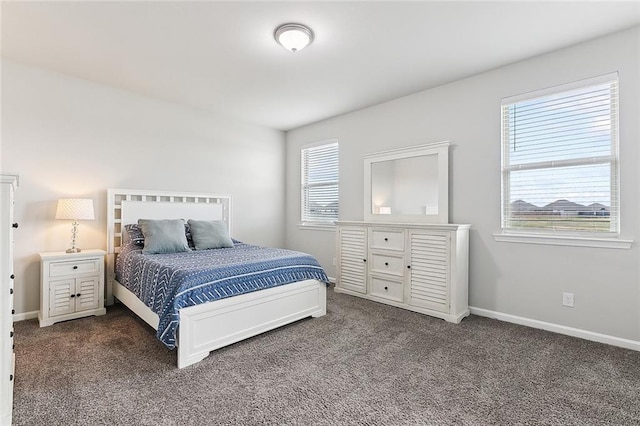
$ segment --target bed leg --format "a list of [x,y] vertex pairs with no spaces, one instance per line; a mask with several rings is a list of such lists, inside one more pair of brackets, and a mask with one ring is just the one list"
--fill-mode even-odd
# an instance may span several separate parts
[[211,353],[207,352],[193,355],[181,354],[180,347],[178,347],[178,358],[177,363],[179,369],[187,367],[201,361],[207,357]]
[[325,315],[326,313],[326,292],[327,287],[322,282],[322,284],[318,286],[318,300],[319,310],[315,312],[315,313],[311,315],[313,318],[317,318]]

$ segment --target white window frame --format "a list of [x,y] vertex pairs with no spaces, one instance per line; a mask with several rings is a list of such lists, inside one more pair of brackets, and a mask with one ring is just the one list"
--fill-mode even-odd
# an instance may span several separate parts
[[[311,148],[322,147],[320,146],[336,145],[339,149],[339,143],[337,138],[333,138],[313,143],[307,144],[301,147],[300,154],[301,175],[300,200],[300,207],[301,207],[299,229],[326,230],[334,231],[336,227],[335,223],[338,219],[337,217],[333,220],[328,221],[309,220],[309,218],[305,218],[305,212],[307,208],[305,205],[305,192],[306,188],[316,186],[338,185],[339,189],[339,180],[326,182],[319,184],[307,184],[306,169],[305,170],[304,159],[305,151]],[[335,202],[340,202],[337,198]]]
[[[502,154],[501,205],[501,232],[494,234],[495,241],[508,242],[595,247],[612,248],[631,248],[632,241],[620,239],[619,174],[618,128],[619,124],[618,97],[614,98],[616,115],[612,130],[613,136],[611,155],[603,157],[553,161],[544,161],[539,163],[511,166],[509,162],[509,130],[504,127],[504,112],[506,107],[521,102],[586,87],[614,81],[618,82],[618,72],[596,77],[502,99],[502,136],[501,140]],[[611,232],[592,232],[547,230],[540,228],[524,229],[507,227],[508,204],[510,203],[510,172],[528,169],[543,169],[560,166],[571,166],[610,163],[611,177],[610,181],[611,195],[611,218],[612,228]]]

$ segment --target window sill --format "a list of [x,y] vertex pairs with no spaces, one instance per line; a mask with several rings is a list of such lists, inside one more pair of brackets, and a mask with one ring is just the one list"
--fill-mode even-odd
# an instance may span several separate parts
[[298,225],[298,229],[305,230],[331,231],[335,231],[337,225],[333,224],[313,223],[299,223]]
[[633,240],[624,240],[617,238],[604,238],[580,236],[563,236],[539,234],[517,233],[494,233],[494,241],[501,242],[549,245],[587,247],[623,249],[630,249],[633,243]]

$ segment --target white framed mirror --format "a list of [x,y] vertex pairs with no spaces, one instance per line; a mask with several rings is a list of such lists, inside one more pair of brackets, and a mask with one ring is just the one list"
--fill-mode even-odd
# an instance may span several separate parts
[[364,155],[364,186],[365,196],[364,217],[365,221],[448,223],[448,163],[449,141],[414,146],[406,148],[375,153]]

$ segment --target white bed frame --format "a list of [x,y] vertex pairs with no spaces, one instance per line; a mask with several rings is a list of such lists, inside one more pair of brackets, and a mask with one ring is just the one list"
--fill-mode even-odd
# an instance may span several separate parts
[[[183,368],[198,362],[208,356],[211,351],[310,316],[319,317],[326,314],[326,285],[316,280],[307,280],[180,309],[180,324],[178,330],[178,368]],[[108,212],[107,217],[108,251],[107,258],[107,304],[113,304],[114,296],[157,331],[160,318],[130,291],[115,280],[115,260],[120,248],[124,225],[137,222],[138,218],[157,219],[173,218],[223,220],[231,230],[231,197],[226,195],[123,189],[107,189]]]

